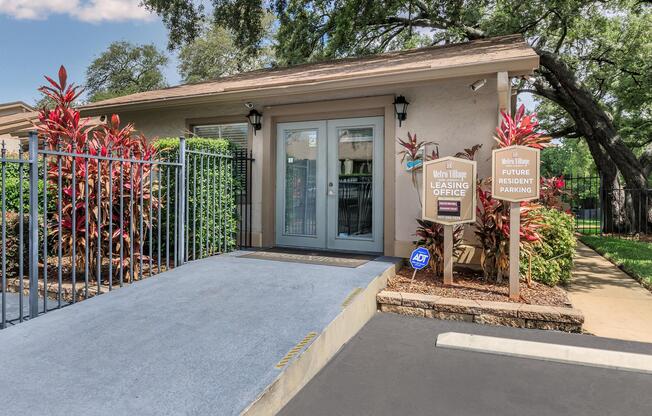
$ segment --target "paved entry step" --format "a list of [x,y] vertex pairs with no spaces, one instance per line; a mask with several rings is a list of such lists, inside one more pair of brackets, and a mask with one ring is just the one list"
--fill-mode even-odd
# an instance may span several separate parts
[[247,258],[288,262],[311,264],[317,264],[329,266],[347,267],[354,268],[359,267],[378,257],[375,255],[344,253],[296,249],[278,248],[271,248],[273,249],[262,250],[241,256]]

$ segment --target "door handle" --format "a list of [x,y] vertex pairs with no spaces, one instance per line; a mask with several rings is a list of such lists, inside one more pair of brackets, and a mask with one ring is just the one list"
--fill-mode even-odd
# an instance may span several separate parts
[[331,196],[335,195],[334,188],[333,190],[334,185],[333,182],[329,182],[328,185],[328,195]]

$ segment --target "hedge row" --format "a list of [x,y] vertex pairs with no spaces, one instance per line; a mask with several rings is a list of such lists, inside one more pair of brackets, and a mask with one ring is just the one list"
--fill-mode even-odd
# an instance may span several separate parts
[[[212,252],[225,247],[227,252],[234,248],[237,225],[236,210],[234,193],[238,185],[233,177],[229,158],[221,158],[222,165],[214,166],[218,159],[204,157],[191,153],[186,153],[186,170],[189,183],[189,192],[187,193],[189,226],[188,225],[189,254],[192,258],[194,252],[198,258],[205,254],[207,244]],[[232,148],[230,142],[224,139],[191,138],[186,140],[186,149],[190,151],[197,151],[228,156],[232,156]],[[159,153],[160,157],[172,161],[178,160],[179,150],[179,138],[163,138],[155,141],[154,146]],[[176,199],[176,193],[172,192],[171,205]],[[202,167],[201,162],[202,158],[204,162]]]

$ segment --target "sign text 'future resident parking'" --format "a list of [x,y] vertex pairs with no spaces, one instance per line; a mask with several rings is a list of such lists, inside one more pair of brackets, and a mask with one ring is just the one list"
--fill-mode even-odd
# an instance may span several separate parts
[[513,146],[494,150],[492,156],[492,168],[493,172],[492,187],[492,197],[496,199],[514,202],[518,202],[531,200],[539,198],[539,162],[540,154],[538,149],[521,146]]

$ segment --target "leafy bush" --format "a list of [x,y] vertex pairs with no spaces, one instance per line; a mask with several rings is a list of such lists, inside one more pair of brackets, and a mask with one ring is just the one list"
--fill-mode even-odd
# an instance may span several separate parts
[[[120,249],[124,255],[122,266],[131,270],[131,258],[135,262],[141,259],[147,231],[151,226],[150,210],[159,204],[155,196],[155,185],[150,182],[152,165],[145,163],[123,162],[110,164],[106,162],[100,163],[99,159],[79,157],[61,157],[61,170],[56,157],[50,157],[48,165],[48,180],[50,189],[57,189],[59,180],[62,184],[61,216],[56,209],[50,224],[50,238],[57,238],[60,225],[63,244],[63,255],[67,257],[75,253],[77,267],[81,269],[84,265],[86,252],[91,253],[88,266],[91,274],[95,274],[97,258],[92,253],[113,251],[115,265],[120,266]],[[62,65],[58,74],[58,82],[46,76],[49,85],[38,89],[54,103],[53,109],[42,109],[39,113],[39,133],[48,148],[76,154],[89,154],[95,156],[115,156],[127,159],[151,160],[155,153],[144,137],[136,135],[133,124],[121,128],[119,116],[113,115],[104,125],[90,133],[87,119],[82,119],[78,110],[73,107],[82,90],[73,84],[68,84],[66,70]],[[121,218],[119,209],[121,194],[125,196]],[[109,236],[109,218],[113,218],[113,233]],[[143,223],[143,236],[138,225],[141,219]],[[75,181],[75,197],[73,201],[73,177]],[[138,197],[143,200],[142,209],[137,201]],[[76,240],[74,248],[72,244],[73,234]],[[123,247],[120,247],[120,235],[123,239]],[[132,192],[134,197],[133,201],[128,198]],[[98,187],[100,195],[100,204],[98,204]],[[73,233],[73,212],[75,224]],[[89,189],[86,195],[86,183]]]
[[[493,199],[490,191],[491,177],[479,181],[478,188],[478,201],[475,228],[475,233],[482,245],[481,264],[486,278],[495,278],[500,282],[504,276],[509,274],[509,253],[510,215],[509,202]],[[513,117],[505,111],[501,111],[502,118],[494,138],[500,148],[518,145],[541,149],[551,139],[536,132],[538,125],[536,114],[525,114],[525,108],[522,104]],[[533,244],[540,240],[541,219],[538,213],[539,205],[531,203],[520,203],[520,246],[521,252],[530,252]]]
[[[509,228],[510,218],[509,203],[492,198],[489,180],[483,180],[478,183],[478,200],[476,216],[475,233],[479,240],[482,247],[481,258],[481,266],[486,278],[495,278],[500,282],[504,276],[509,275]],[[541,218],[532,212],[537,212],[538,205],[530,203],[522,203],[520,213],[520,249],[527,251],[530,245],[540,240]]]
[[540,239],[537,243],[532,245],[529,251],[522,251],[520,266],[522,275],[527,275],[530,271],[532,279],[550,286],[567,283],[571,278],[573,263],[573,256],[576,245],[576,240],[574,234],[574,218],[570,215],[553,208],[546,208],[542,207],[529,213],[530,216],[537,216],[543,225],[539,230]]
[[[5,164],[5,182],[4,184],[6,211],[18,213],[20,206],[20,163],[9,162]],[[29,209],[29,165],[25,163],[22,167],[23,212],[27,213]],[[39,162],[38,171],[38,195],[39,201],[43,201],[43,183],[42,179],[43,175],[42,164]],[[42,212],[42,206],[39,206],[39,211]],[[18,156],[12,156],[14,159]]]
[[[229,159],[225,158],[221,159],[223,166],[214,167],[215,158],[210,158],[210,166],[208,162],[209,158],[205,157],[202,170],[201,156],[187,152],[186,157],[186,170],[189,181],[189,192],[187,193],[189,226],[187,227],[189,246],[189,258],[193,258],[193,253],[198,253],[195,257],[201,257],[206,250],[207,245],[212,252],[222,249],[227,252],[235,246],[235,235],[237,227],[236,211],[234,194],[237,184],[233,176]],[[214,154],[232,155],[230,141],[223,139],[190,138],[186,140],[186,149]],[[179,138],[161,138],[154,143],[154,147],[162,158],[173,161],[178,161],[179,143]],[[174,193],[171,201],[176,201]],[[201,241],[203,247],[198,247]],[[217,192],[213,186],[217,186]]]
[[562,210],[563,204],[563,198],[570,196],[570,192],[565,189],[565,182],[563,176],[560,177],[540,178],[540,193],[539,202],[544,206],[548,208],[553,208],[558,210]]

